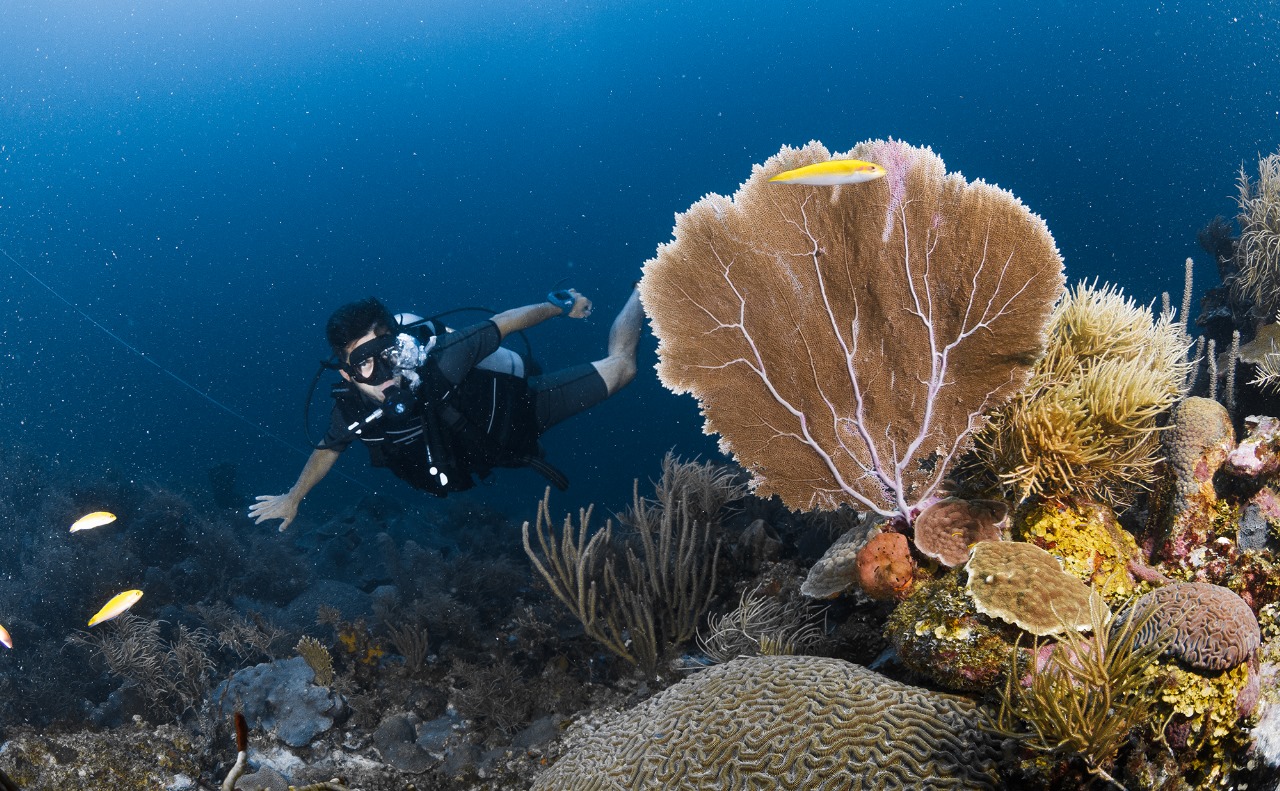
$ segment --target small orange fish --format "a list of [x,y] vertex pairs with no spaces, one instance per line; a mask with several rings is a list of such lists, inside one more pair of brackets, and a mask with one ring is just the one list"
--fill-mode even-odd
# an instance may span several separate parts
[[143,591],[134,589],[122,592],[111,599],[89,620],[88,626],[92,626],[119,616],[130,608],[143,596]]
[[885,176],[887,172],[885,168],[875,163],[853,159],[845,160],[830,160],[809,165],[780,173],[770,178],[769,182],[825,186],[835,186],[868,182]]
[[6,629],[0,624],[0,644],[4,645],[7,648],[12,649],[13,645],[12,638]]
[[115,521],[117,517],[112,513],[105,511],[96,511],[88,514],[75,521],[70,528],[70,532],[75,532],[94,528],[108,524]]

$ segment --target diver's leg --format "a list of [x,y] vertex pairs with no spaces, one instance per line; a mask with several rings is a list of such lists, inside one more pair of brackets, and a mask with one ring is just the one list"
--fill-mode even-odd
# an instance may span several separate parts
[[604,381],[610,396],[633,380],[636,374],[637,347],[643,324],[644,314],[639,298],[638,289],[633,289],[629,299],[615,319],[611,327],[608,340],[608,357],[592,363]]
[[602,360],[581,364],[530,379],[529,384],[533,399],[539,436],[552,426],[603,401],[634,378],[636,371],[636,352],[644,315],[637,292],[633,291],[628,301],[613,323],[609,336],[609,356]]
[[546,430],[572,416],[578,414],[608,398],[609,394],[605,381],[592,363],[584,363],[561,370],[531,378],[529,384],[533,402],[537,432],[540,437]]

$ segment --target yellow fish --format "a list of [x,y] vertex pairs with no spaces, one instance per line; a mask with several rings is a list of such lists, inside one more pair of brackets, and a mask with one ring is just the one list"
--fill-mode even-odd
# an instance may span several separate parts
[[143,595],[142,590],[129,590],[116,595],[101,608],[87,623],[90,627],[118,616],[126,611],[136,603]]
[[70,528],[70,532],[90,529],[105,525],[115,521],[117,517],[112,513],[105,511],[96,511],[88,514],[75,521]]
[[860,160],[849,159],[845,160],[830,160],[809,165],[780,173],[769,179],[770,182],[811,185],[834,186],[867,182],[883,177],[887,174],[885,168],[877,164]]
[[4,627],[0,624],[0,643],[6,647],[12,649],[13,645],[12,639],[10,635]]

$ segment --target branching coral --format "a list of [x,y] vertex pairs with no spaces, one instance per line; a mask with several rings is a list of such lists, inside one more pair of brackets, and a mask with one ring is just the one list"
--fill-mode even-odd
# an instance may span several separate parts
[[78,632],[67,638],[68,643],[96,650],[112,674],[137,684],[146,694],[148,704],[154,713],[165,713],[178,717],[199,704],[208,692],[214,663],[209,654],[217,638],[205,629],[190,629],[180,623],[172,640],[167,640],[161,635],[162,621],[149,620],[126,613],[109,623],[104,630],[97,632]]
[[762,594],[757,589],[744,592],[737,607],[732,611],[721,616],[709,617],[706,635],[699,634],[698,643],[703,652],[713,661],[726,662],[739,657],[774,655],[802,655],[810,652],[823,638],[823,630],[803,603],[788,602]]
[[1031,495],[1060,496],[1074,493],[1111,503],[1128,503],[1135,489],[1150,485],[1158,459],[1157,418],[1185,394],[1187,341],[1170,314],[1156,316],[1114,287],[1080,283],[1053,310],[1048,350],[1035,368],[1030,384],[1007,405],[995,412],[989,425],[977,436],[978,459],[1020,498]]
[[[1083,759],[1089,772],[1123,788],[1108,771],[1132,729],[1145,724],[1156,706],[1159,679],[1148,672],[1168,643],[1168,636],[1140,645],[1134,640],[1141,628],[1149,621],[1151,612],[1139,613],[1114,630],[1104,607],[1092,607],[1092,639],[1072,630],[1065,631],[1046,662],[1033,661],[1031,668],[1018,668],[1019,652],[1015,650],[998,714],[988,727],[1003,736],[1013,738],[1033,751]],[[1042,645],[1037,641],[1032,656],[1040,656]],[[1024,671],[1029,671],[1029,679],[1020,682]]]
[[1280,152],[1260,158],[1258,165],[1258,180],[1253,182],[1242,165],[1238,178],[1239,193],[1237,199],[1239,210],[1237,218],[1241,229],[1236,255],[1240,273],[1235,285],[1239,292],[1255,302],[1255,311],[1263,316],[1274,316],[1280,308],[1280,206]]
[[577,523],[567,514],[558,536],[549,510],[549,488],[540,504],[532,530],[540,549],[532,548],[530,522],[523,524],[523,548],[555,596],[581,621],[587,633],[613,653],[653,676],[665,651],[693,637],[715,589],[719,550],[717,513],[705,513],[704,507],[717,508],[742,494],[743,489],[728,477],[688,468],[706,466],[669,457],[657,487],[658,502],[641,499],[636,485],[631,509],[623,518],[634,530],[632,537],[615,536],[612,521],[591,535],[590,524],[593,508],[579,509]]

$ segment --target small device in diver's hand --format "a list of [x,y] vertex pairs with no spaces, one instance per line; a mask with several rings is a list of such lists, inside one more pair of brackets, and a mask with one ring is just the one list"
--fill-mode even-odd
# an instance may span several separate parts
[[568,316],[576,303],[577,297],[570,288],[562,290],[554,290],[548,293],[547,298],[548,302],[561,308],[562,310],[562,315]]

